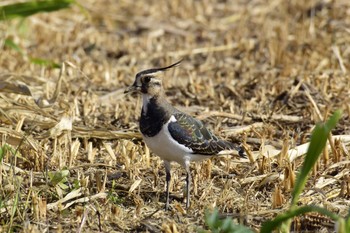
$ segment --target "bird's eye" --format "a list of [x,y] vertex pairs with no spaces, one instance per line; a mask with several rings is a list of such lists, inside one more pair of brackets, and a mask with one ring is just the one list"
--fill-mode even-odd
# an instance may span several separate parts
[[144,82],[147,83],[149,83],[151,79],[151,77],[149,76],[145,76],[144,78]]

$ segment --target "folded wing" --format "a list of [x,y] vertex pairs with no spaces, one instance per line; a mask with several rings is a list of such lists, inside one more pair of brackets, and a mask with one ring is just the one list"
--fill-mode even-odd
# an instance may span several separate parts
[[210,131],[203,125],[201,121],[195,119],[188,115],[184,113],[179,112],[174,114],[176,121],[170,122],[168,126],[168,129],[173,139],[189,148],[193,150],[193,153],[197,154],[210,155],[215,155],[224,150],[230,150],[237,149],[233,143],[219,139]]

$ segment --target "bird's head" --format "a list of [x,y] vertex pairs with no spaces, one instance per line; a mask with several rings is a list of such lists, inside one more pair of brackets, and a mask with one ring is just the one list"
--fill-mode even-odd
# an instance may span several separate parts
[[158,68],[154,68],[142,71],[136,74],[135,80],[133,84],[134,85],[132,85],[126,89],[124,93],[127,93],[136,92],[148,95],[153,97],[159,95],[162,91],[162,81],[159,77],[159,76],[162,72],[179,64],[182,60],[179,61],[166,67]]

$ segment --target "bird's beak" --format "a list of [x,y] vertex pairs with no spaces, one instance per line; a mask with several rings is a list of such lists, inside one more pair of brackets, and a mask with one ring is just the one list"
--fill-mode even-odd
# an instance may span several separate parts
[[128,87],[124,92],[124,94],[126,94],[140,91],[141,89],[141,87],[137,86],[134,82],[134,84]]

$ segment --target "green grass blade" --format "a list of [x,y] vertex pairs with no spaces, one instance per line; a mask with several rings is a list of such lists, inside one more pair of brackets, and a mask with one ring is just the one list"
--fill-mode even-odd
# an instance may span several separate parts
[[[51,60],[47,59],[31,57],[29,59],[31,63],[50,68],[58,68],[62,67],[57,63]],[[23,56],[25,56],[25,54],[21,48],[12,40],[10,39],[6,39],[4,43],[5,46],[18,52]]]
[[16,184],[18,185],[15,195],[15,196],[12,207],[11,215],[10,220],[10,224],[8,225],[10,225],[9,229],[11,229],[14,223],[15,215],[17,211],[19,203],[20,193],[20,184]]
[[7,47],[12,49],[18,52],[22,55],[24,55],[24,54],[21,48],[11,39],[5,39],[4,45]]
[[34,14],[41,12],[47,12],[56,11],[61,9],[68,8],[71,4],[75,2],[75,0],[51,0],[41,1],[33,0],[31,1],[23,2],[19,3],[11,4],[0,7],[0,20],[5,20],[12,19],[18,17],[27,17]]
[[291,219],[296,216],[310,212],[317,212],[327,216],[336,221],[337,221],[341,218],[339,216],[321,207],[315,206],[301,206],[303,207],[298,207],[293,210],[291,210],[279,215],[274,219],[270,221],[267,221],[263,224],[260,232],[263,233],[269,233],[271,232],[278,227],[284,222],[287,220]]
[[350,207],[349,210],[348,214],[345,219],[345,232],[350,232]]
[[6,148],[3,146],[1,146],[0,149],[0,163],[2,161],[4,156],[6,152]]
[[317,124],[312,134],[310,143],[303,165],[301,170],[298,176],[295,187],[292,194],[292,207],[296,205],[300,195],[306,183],[309,173],[315,164],[319,157],[326,144],[328,136],[332,129],[334,128],[341,117],[341,111],[339,110],[334,113],[326,123]]
[[47,67],[52,68],[59,68],[61,67],[60,64],[56,63],[53,61],[48,59],[36,58],[31,57],[30,60],[33,64],[37,64],[38,65]]

